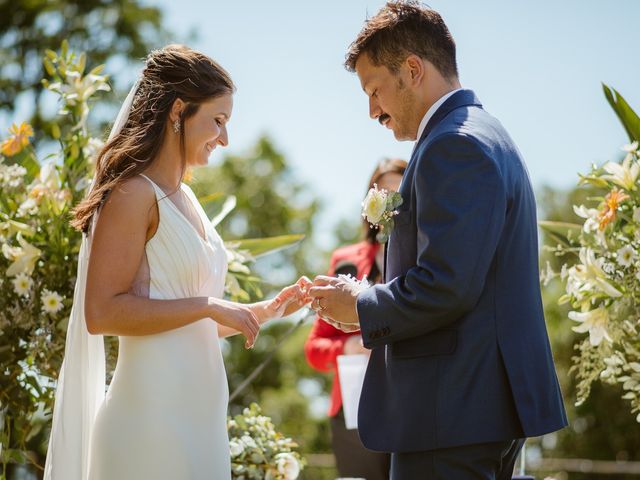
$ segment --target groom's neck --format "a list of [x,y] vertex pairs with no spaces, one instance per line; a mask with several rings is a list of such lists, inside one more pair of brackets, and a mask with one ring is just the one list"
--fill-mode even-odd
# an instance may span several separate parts
[[445,95],[457,89],[461,88],[461,85],[457,77],[449,78],[442,77],[441,75],[436,75],[431,78],[429,82],[426,81],[423,89],[425,104],[424,112],[422,113],[423,117],[429,109],[441,98]]

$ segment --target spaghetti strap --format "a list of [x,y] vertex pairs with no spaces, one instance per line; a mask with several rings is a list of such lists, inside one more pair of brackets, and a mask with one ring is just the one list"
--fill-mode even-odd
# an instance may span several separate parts
[[144,174],[140,173],[139,175],[147,180],[152,186],[156,195],[156,199],[159,204],[159,200],[163,199],[166,195],[162,189],[154,182],[147,176]]

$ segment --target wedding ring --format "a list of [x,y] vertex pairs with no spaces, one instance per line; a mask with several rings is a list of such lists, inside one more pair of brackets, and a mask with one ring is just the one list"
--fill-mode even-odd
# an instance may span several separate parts
[[323,297],[321,297],[314,299],[315,307],[312,308],[317,311],[323,311],[327,308],[320,303],[320,302],[322,298]]

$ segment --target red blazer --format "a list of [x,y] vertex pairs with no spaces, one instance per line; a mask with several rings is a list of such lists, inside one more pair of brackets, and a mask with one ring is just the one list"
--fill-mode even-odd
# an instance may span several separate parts
[[[345,341],[351,336],[360,334],[360,332],[346,333],[339,330],[316,317],[312,328],[304,346],[307,361],[312,368],[322,372],[333,371],[334,376],[331,395],[331,401],[328,416],[335,416],[340,410],[342,403],[336,358],[343,353]],[[351,263],[356,266],[358,279],[369,273],[373,264],[380,245],[364,241],[357,244],[351,245],[337,249],[332,255],[328,275],[333,276],[337,267],[346,262]]]

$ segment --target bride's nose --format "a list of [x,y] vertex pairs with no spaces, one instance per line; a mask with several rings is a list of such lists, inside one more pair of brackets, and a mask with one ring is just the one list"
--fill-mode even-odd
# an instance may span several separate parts
[[226,126],[222,126],[221,129],[220,134],[217,140],[217,144],[223,147],[227,147],[229,142],[228,138],[228,134]]

